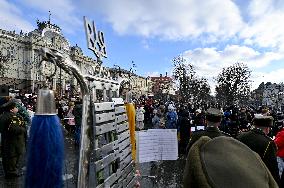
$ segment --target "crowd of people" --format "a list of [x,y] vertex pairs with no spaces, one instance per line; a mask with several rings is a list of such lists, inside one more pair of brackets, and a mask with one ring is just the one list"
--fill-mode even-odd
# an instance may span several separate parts
[[[284,127],[283,129],[284,116],[282,112],[272,110],[264,106],[257,109],[250,107],[234,107],[236,106],[221,108],[210,108],[210,106],[195,106],[192,104],[187,104],[170,101],[165,102],[145,97],[136,101],[137,109],[143,109],[145,118],[144,119],[145,126],[142,129],[177,129],[178,133],[179,147],[179,155],[186,158],[189,151],[193,144],[203,136],[207,136],[212,139],[213,138],[222,136],[229,137],[243,143],[259,155],[262,161],[267,167],[273,178],[279,187],[284,186],[284,175],[283,171],[284,165]],[[136,128],[141,131],[141,126]]]
[[[171,101],[163,101],[149,97],[144,96],[134,101],[136,108],[136,130],[151,129],[177,129],[179,145],[179,153],[181,157],[189,157],[193,147],[204,135],[212,139],[219,137],[228,137],[238,141],[244,144],[257,153],[269,171],[275,181],[279,186],[283,185],[284,175],[283,171],[284,167],[284,127],[283,129],[284,115],[280,112],[274,111],[266,107],[255,109],[247,107],[236,107],[212,108],[212,106],[199,106],[188,103],[182,103]],[[16,97],[0,97],[0,116],[1,150],[2,160],[5,176],[8,178],[21,176],[22,174],[19,164],[24,156],[29,130],[36,106],[36,96],[20,95]],[[61,120],[64,127],[68,132],[74,136],[76,145],[79,145],[80,137],[80,131],[82,116],[82,101],[78,98],[66,98],[56,99],[56,103],[58,112],[58,116]]]

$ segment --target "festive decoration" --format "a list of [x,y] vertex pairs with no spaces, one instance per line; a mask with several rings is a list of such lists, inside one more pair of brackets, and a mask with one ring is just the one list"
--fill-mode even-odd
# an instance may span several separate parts
[[63,188],[62,171],[64,156],[64,142],[62,130],[59,118],[56,114],[54,95],[52,90],[45,89],[41,89],[38,94],[37,105],[37,110],[32,122],[30,133],[28,148],[27,168],[25,188],[37,188],[39,187],[44,188]]

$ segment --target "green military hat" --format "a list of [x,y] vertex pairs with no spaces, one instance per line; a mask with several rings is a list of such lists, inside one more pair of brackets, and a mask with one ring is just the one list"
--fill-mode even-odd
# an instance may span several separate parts
[[8,111],[16,107],[17,107],[16,104],[16,102],[11,100],[7,102],[0,107],[7,111],[8,109]]
[[271,127],[273,126],[273,122],[274,118],[271,116],[256,115],[253,120],[253,124],[256,126],[265,127]]
[[202,136],[190,149],[188,154],[184,171],[183,183],[185,187],[194,187],[211,188],[215,187],[224,188],[256,187],[259,188],[279,188],[276,182],[266,166],[258,154],[252,151],[249,147],[233,138],[223,136],[217,137],[212,139],[206,136]]
[[219,109],[215,108],[209,108],[206,112],[206,120],[212,122],[220,122],[223,114],[222,113]]

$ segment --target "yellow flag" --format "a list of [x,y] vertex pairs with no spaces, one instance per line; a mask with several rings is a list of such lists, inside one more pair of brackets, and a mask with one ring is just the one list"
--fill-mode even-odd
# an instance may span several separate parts
[[135,109],[134,104],[130,103],[126,103],[128,104],[125,104],[128,118],[130,134],[130,139],[132,147],[132,157],[135,162],[136,156],[136,147],[135,130],[135,121],[136,113]]

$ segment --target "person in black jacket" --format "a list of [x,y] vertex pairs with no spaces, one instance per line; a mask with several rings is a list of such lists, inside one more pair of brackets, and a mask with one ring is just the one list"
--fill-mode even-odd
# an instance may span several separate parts
[[206,113],[206,119],[207,125],[205,129],[206,130],[202,130],[193,132],[188,145],[187,148],[187,154],[191,147],[199,138],[203,136],[207,136],[210,138],[214,138],[220,136],[230,136],[230,135],[219,130],[218,128],[220,125],[222,117],[222,115],[221,111],[215,108],[209,108]]
[[259,155],[270,171],[275,180],[278,184],[280,187],[280,180],[278,167],[276,154],[277,150],[276,146],[272,139],[271,138],[267,136],[273,123],[273,117],[271,116],[264,116],[260,115],[255,117],[253,121],[254,127],[253,129],[247,132],[241,133],[238,137],[237,135],[237,139],[245,144],[251,149],[257,153],[259,154]]
[[178,113],[178,129],[180,132],[179,152],[181,154],[185,154],[186,148],[187,145],[189,140],[191,131],[190,122],[189,111],[184,107],[186,106],[181,106],[180,111]]

